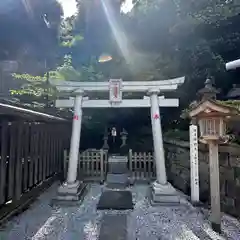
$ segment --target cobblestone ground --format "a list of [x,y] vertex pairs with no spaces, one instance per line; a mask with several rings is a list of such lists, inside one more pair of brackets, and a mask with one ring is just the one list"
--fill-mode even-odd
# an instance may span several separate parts
[[[96,211],[96,206],[102,191],[102,186],[98,185],[92,185],[81,206],[68,208],[51,207],[49,204],[56,191],[57,185],[53,185],[50,189],[40,196],[38,200],[27,210],[7,223],[1,230],[0,235],[1,240],[67,240],[97,240],[100,232],[101,220],[105,214],[122,215],[123,211]],[[217,239],[221,240],[226,239],[240,240],[240,223],[235,219],[228,216],[223,216],[222,223],[224,234],[220,236],[212,231],[208,221],[201,212],[194,208],[189,204],[177,207],[153,207],[149,205],[148,196],[149,187],[145,185],[137,185],[130,188],[132,190],[135,206],[134,210],[124,211],[127,216],[127,224],[128,228],[127,235],[127,240],[160,240],[213,239]]]

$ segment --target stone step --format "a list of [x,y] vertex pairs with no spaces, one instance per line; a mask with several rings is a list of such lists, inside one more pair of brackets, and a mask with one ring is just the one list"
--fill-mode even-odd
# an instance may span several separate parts
[[125,156],[110,156],[108,160],[108,169],[109,173],[118,174],[123,174],[128,172],[128,158]]
[[127,186],[127,184],[124,184],[120,183],[122,184],[116,183],[107,183],[105,186],[105,188],[109,190],[111,189],[115,190],[114,189],[122,190],[126,188]]
[[129,181],[128,177],[130,176],[127,174],[115,174],[109,173],[108,175],[107,173],[107,177],[106,181],[108,184],[111,183],[123,184],[127,184]]
[[128,167],[126,163],[108,163],[108,172],[114,174],[121,174],[128,173],[129,169],[128,171]]
[[127,163],[128,161],[128,157],[126,156],[110,156],[108,159],[108,163]]

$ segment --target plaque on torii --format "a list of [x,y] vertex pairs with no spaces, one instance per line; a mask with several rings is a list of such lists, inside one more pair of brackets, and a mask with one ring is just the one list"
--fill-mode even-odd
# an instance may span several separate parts
[[120,79],[111,79],[109,82],[109,100],[111,104],[117,104],[122,102],[122,80]]

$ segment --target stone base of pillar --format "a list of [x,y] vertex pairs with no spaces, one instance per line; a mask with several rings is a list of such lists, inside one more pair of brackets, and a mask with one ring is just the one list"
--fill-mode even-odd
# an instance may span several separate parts
[[220,234],[222,233],[221,226],[221,224],[219,223],[213,223],[212,221],[211,226],[212,224],[212,229],[216,232]]
[[195,207],[204,207],[204,203],[203,203],[199,201],[191,201],[191,204]]
[[79,204],[82,197],[83,197],[86,190],[87,185],[81,182],[77,181],[76,182],[72,184],[64,183],[60,186],[59,187],[58,189],[56,198],[53,199],[53,204],[57,204],[62,205],[60,204],[67,205],[72,205]]
[[154,182],[152,185],[152,197],[151,201],[152,205],[171,205],[180,204],[180,196],[173,186],[169,183],[168,183],[165,185],[159,184],[158,182]]

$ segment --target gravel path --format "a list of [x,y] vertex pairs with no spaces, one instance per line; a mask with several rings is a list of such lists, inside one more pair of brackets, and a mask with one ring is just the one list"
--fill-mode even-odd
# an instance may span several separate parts
[[[56,185],[54,185],[47,191],[39,197],[39,198],[29,209],[6,224],[0,233],[0,240],[76,240],[97,240],[99,235],[101,222],[102,217],[106,214],[123,214],[122,211],[96,211],[96,206],[102,191],[102,185],[92,185],[81,206],[68,208],[53,208],[49,205],[51,198],[55,195],[56,189]],[[135,210],[123,211],[127,214],[128,228],[128,240],[182,240],[191,239],[195,240],[210,239],[215,239],[220,240],[227,239],[240,240],[240,223],[235,219],[228,216],[223,216],[222,222],[224,233],[220,236],[212,231],[204,213],[204,215],[199,211],[188,204],[178,207],[155,207],[149,206],[148,199],[149,186],[143,185],[136,185],[131,188],[135,205]]]

